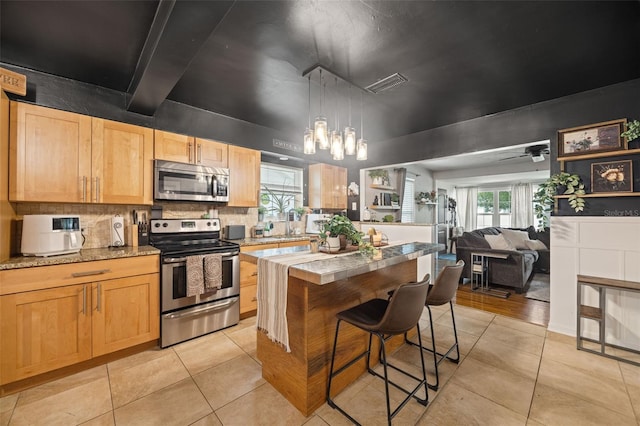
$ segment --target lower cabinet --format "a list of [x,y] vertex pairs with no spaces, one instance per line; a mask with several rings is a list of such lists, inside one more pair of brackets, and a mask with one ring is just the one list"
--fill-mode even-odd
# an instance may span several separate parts
[[[240,260],[240,315],[244,318],[254,315],[257,310],[257,265],[251,262]],[[241,246],[240,251],[246,252],[296,246],[304,245],[308,245],[309,241],[297,241],[266,244]]]
[[[137,258],[102,261],[97,269],[103,279],[89,275],[84,277],[85,282],[37,290],[4,294],[0,298],[0,384],[2,385],[81,362],[102,355],[154,340],[159,337],[159,280],[157,256],[146,256],[154,259]],[[24,279],[28,281],[35,268],[41,273],[44,288],[60,281],[79,281],[83,273],[73,272],[72,265],[31,268],[25,270],[3,271],[12,273],[1,276],[9,281]],[[141,266],[140,275],[116,277]],[[85,268],[93,262],[83,263]]]

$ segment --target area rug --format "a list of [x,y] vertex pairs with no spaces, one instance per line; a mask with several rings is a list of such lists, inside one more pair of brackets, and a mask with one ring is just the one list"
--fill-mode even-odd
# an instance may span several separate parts
[[525,295],[526,298],[530,299],[537,300],[549,303],[550,301],[550,274],[536,273],[533,277],[529,285],[529,288]]

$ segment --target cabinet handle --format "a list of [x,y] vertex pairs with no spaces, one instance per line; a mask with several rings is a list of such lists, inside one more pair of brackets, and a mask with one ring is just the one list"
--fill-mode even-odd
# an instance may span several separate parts
[[192,163],[192,144],[190,141],[188,144],[188,151],[189,159],[189,163]]
[[75,278],[80,277],[82,277],[94,275],[99,275],[111,272],[111,270],[109,269],[101,269],[103,270],[99,270],[80,272],[72,273],[71,276]]
[[250,300],[253,302],[257,301],[257,297],[254,297]]
[[97,311],[100,312],[101,308],[101,283],[98,283],[97,288]]
[[86,311],[87,295],[87,287],[85,284],[83,287],[83,307],[82,311],[83,315],[86,315]]
[[86,201],[87,191],[87,178],[86,176],[82,176],[82,201],[84,204],[87,200]]
[[259,274],[256,272],[254,272],[250,275],[252,276],[256,276]]
[[100,181],[100,180],[97,176],[96,178],[95,187],[96,188],[95,195],[95,202],[99,202]]
[[196,163],[201,163],[202,161],[202,144],[197,144],[196,161]]

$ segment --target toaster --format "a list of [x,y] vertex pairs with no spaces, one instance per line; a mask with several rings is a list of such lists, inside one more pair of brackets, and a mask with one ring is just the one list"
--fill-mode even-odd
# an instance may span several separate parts
[[25,215],[23,219],[21,246],[21,251],[24,256],[48,256],[75,253],[79,252],[82,247],[82,237],[80,229],[80,218],[76,215]]
[[230,240],[244,239],[245,237],[245,226],[243,225],[227,225],[225,228],[225,239]]

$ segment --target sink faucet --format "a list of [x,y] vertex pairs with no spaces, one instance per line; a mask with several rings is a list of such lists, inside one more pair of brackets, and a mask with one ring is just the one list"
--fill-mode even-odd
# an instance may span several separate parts
[[296,210],[292,209],[287,212],[286,222],[285,227],[286,225],[286,232],[285,230],[286,236],[290,236],[291,234],[291,222],[292,218],[295,218],[295,211]]

